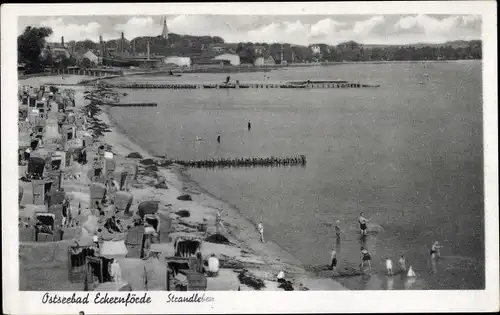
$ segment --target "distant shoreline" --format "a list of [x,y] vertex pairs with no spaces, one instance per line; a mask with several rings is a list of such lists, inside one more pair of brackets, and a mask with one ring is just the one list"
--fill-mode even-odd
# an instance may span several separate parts
[[[307,63],[302,63],[282,65],[249,66],[245,65],[220,67],[194,67],[185,69],[181,68],[152,69],[149,71],[141,71],[141,75],[146,75],[153,74],[158,75],[164,72],[168,72],[173,69],[181,73],[225,73],[266,72],[291,68],[320,67],[357,64],[393,64],[416,63],[438,63],[461,62],[481,61],[483,59],[462,59],[458,60],[407,60],[399,61],[395,60],[387,61],[357,61],[335,62]],[[40,72],[42,73],[36,73],[25,75],[18,74],[18,80],[23,80],[31,78],[47,76],[53,76],[56,74]],[[129,75],[139,75],[133,72]],[[99,79],[99,77],[95,77],[95,81]],[[127,76],[130,74],[126,74],[122,76]],[[125,68],[122,70],[129,70]],[[105,77],[101,77],[103,80]]]

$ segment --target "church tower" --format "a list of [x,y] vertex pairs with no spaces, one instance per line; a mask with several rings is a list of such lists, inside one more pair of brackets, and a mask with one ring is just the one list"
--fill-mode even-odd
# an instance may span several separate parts
[[169,36],[167,24],[166,17],[165,17],[163,25],[162,38],[167,39],[168,39],[168,34]]

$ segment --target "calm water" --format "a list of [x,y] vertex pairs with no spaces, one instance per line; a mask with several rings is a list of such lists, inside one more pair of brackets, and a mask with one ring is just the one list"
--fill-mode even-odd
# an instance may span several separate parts
[[[469,62],[342,65],[338,66],[231,75],[233,80],[247,81],[339,78],[381,84],[379,89],[362,89],[288,90],[284,89],[212,90],[128,90],[124,101],[157,101],[158,108],[140,108],[112,109],[111,114],[121,128],[148,150],[174,158],[193,159],[235,156],[274,156],[305,154],[308,160],[306,167],[190,170],[191,177],[207,190],[238,207],[243,215],[253,221],[264,220],[267,236],[307,264],[328,264],[331,250],[335,245],[333,224],[338,219],[347,234],[339,249],[339,268],[359,264],[359,246],[357,220],[360,210],[374,223],[383,226],[384,232],[368,238],[366,243],[372,254],[375,273],[383,273],[385,257],[391,257],[394,264],[403,253],[419,275],[417,288],[444,289],[484,289],[484,260],[482,102],[481,63],[476,61]],[[198,75],[192,74],[179,78],[153,77],[141,79],[149,81],[224,81],[225,74]],[[437,239],[444,247],[434,275],[429,265],[429,247]],[[355,289],[366,288],[366,279],[343,280],[346,286]],[[368,286],[386,290],[388,283],[381,281]],[[404,288],[402,281],[395,281],[394,289]],[[215,142],[218,131],[223,139],[219,145]],[[253,129],[247,132],[246,125],[250,119]],[[198,135],[204,141],[195,141]]]

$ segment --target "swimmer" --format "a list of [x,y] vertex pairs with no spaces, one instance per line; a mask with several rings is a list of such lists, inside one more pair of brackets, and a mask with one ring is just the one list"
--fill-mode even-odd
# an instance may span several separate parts
[[366,261],[368,264],[370,272],[371,270],[371,256],[367,249],[366,249],[363,247],[361,247],[362,261],[360,265],[361,268],[363,268]]
[[403,273],[406,272],[406,261],[404,255],[401,255],[401,256],[398,262],[399,263],[399,267],[400,269]]
[[367,235],[367,227],[366,222],[370,221],[363,216],[363,212],[361,212],[358,220],[360,227],[362,237],[363,236]]
[[440,243],[437,241],[435,241],[431,248],[430,253],[431,259],[440,258],[440,248],[444,247],[438,244]]
[[392,260],[389,258],[387,258],[386,261],[386,267],[388,276],[392,276],[393,274]]
[[341,234],[345,234],[344,235],[346,234],[341,230],[340,226],[340,222],[338,219],[336,222],[335,228],[334,226],[337,239],[339,239]]

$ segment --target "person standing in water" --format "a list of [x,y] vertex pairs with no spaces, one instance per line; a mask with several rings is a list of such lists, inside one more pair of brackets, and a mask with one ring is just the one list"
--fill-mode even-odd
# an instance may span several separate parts
[[398,262],[399,263],[399,267],[403,274],[406,272],[406,261],[404,255],[401,255],[401,256]]
[[361,247],[362,263],[361,261],[360,267],[363,268],[366,261],[368,265],[369,267],[370,272],[371,270],[371,256],[367,249],[366,249],[363,247]]
[[386,267],[388,276],[392,276],[393,275],[393,271],[392,260],[389,258],[387,258],[386,261]]
[[334,228],[335,228],[335,232],[337,240],[339,241],[340,239],[341,234],[346,234],[341,230],[340,225],[340,221],[338,220],[337,219],[336,224]]
[[260,221],[258,225],[258,231],[260,235],[260,239],[262,243],[265,243],[264,237],[263,232],[264,234],[264,229],[262,221]]
[[366,223],[370,220],[366,219],[363,215],[363,212],[361,212],[358,220],[360,227],[362,237],[367,235],[367,225]]
[[441,258],[440,257],[440,248],[444,247],[442,246],[440,246],[438,241],[435,241],[431,248],[430,253],[431,259]]
[[217,138],[217,142],[220,143],[221,138],[220,133],[218,133]]
[[251,129],[251,123],[252,122],[248,121],[247,127],[250,132]]
[[330,270],[334,270],[332,271],[337,272],[337,253],[335,249],[334,249],[331,254],[331,261]]

